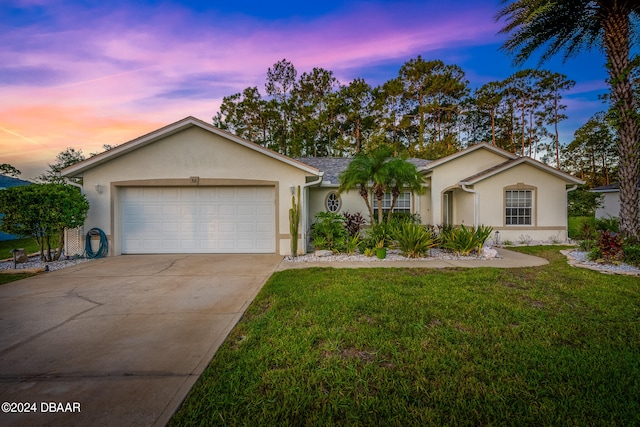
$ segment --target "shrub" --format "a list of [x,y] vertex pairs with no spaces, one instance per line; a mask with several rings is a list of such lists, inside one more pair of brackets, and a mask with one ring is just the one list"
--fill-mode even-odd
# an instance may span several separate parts
[[617,233],[619,233],[619,223],[618,218],[612,217],[607,218],[601,218],[595,220],[595,229],[601,231],[607,231]]
[[600,231],[596,244],[596,246],[601,255],[601,258],[607,261],[621,261],[623,257],[623,240],[620,234],[610,231]]
[[584,251],[589,252],[596,244],[596,240],[592,239],[585,239],[580,242],[579,247],[581,251]]
[[449,249],[460,255],[467,255],[473,251],[480,252],[485,242],[490,236],[493,230],[491,226],[467,227],[463,225],[458,227],[449,228],[445,227],[441,229],[440,234],[443,248]]
[[635,241],[633,242],[625,242],[625,245],[623,247],[623,260],[628,264],[638,267],[640,267],[640,242]]
[[315,217],[315,221],[311,228],[311,237],[313,245],[316,249],[323,249],[335,251],[339,251],[341,247],[344,247],[347,235],[346,229],[344,225],[345,220],[343,215],[329,212],[318,212]]
[[405,256],[412,258],[417,258],[427,255],[429,249],[437,245],[438,241],[432,229],[412,222],[405,222],[396,229],[394,236],[398,246]]
[[579,217],[571,217],[571,215],[568,219],[568,237],[575,240],[583,240],[583,230],[586,222],[588,223],[587,227],[589,227],[595,230],[595,218],[583,216]]
[[363,226],[366,222],[365,220],[359,212],[353,214],[346,212],[344,214],[344,225],[346,229],[348,234],[352,237],[356,235],[361,232]]
[[396,224],[400,224],[408,222],[416,224],[421,224],[421,219],[420,215],[416,213],[402,212],[393,212],[391,218],[390,222]]
[[394,240],[394,232],[395,226],[391,223],[377,223],[373,225],[366,232],[366,236],[362,239],[362,243],[361,245],[364,249],[369,248],[375,248],[381,240],[384,246],[388,247],[392,245]]
[[[359,245],[361,240],[360,235],[358,232],[357,234],[356,234],[352,236],[347,236],[344,240],[344,251],[348,254],[354,254],[358,248]],[[342,248],[337,248],[340,249]]]
[[519,243],[522,244],[529,246],[532,242],[533,241],[531,237],[532,236],[521,234],[518,239]]

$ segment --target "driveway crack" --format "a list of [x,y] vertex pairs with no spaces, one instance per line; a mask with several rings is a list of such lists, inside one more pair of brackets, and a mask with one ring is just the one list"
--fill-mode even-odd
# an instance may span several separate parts
[[66,294],[69,296],[73,296],[95,305],[77,313],[58,324],[46,329],[12,345],[0,351],[0,357],[1,357],[19,347],[29,343],[48,333],[57,329],[76,319],[84,314],[105,304],[90,299],[79,294],[73,289]]

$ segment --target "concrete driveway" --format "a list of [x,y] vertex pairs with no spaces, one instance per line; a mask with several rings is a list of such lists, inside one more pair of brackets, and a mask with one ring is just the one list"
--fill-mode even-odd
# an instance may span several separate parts
[[[283,258],[276,255],[131,255],[97,260],[0,286],[0,401],[3,405],[0,415],[0,425],[151,426],[166,423],[262,286]],[[6,413],[7,406],[2,402],[10,402],[7,409],[32,413]]]

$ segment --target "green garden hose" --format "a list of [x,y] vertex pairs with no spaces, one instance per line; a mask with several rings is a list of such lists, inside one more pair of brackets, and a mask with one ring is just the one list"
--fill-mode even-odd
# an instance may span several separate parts
[[[86,235],[85,247],[85,251],[87,258],[92,259],[100,258],[105,257],[108,253],[108,241],[105,233],[99,228],[92,228]],[[91,236],[97,235],[95,234],[99,234],[100,238],[100,242],[99,247],[97,252],[93,252],[91,244]]]

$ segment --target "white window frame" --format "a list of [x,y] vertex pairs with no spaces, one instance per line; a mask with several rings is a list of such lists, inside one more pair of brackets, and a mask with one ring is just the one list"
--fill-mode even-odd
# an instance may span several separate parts
[[327,194],[325,201],[325,208],[328,212],[335,213],[339,212],[342,206],[342,202],[340,194],[336,191],[332,191]]
[[522,227],[529,227],[535,225],[535,189],[533,188],[519,186],[516,188],[513,187],[505,188],[504,197],[504,220],[505,226]]
[[[402,191],[399,196],[392,212],[412,213],[413,202],[412,191]],[[383,195],[382,204],[383,212],[387,214],[391,206],[392,200],[392,194],[387,192]],[[372,201],[373,199],[372,207],[374,211],[377,211],[378,206],[378,202],[376,197],[372,194]]]

